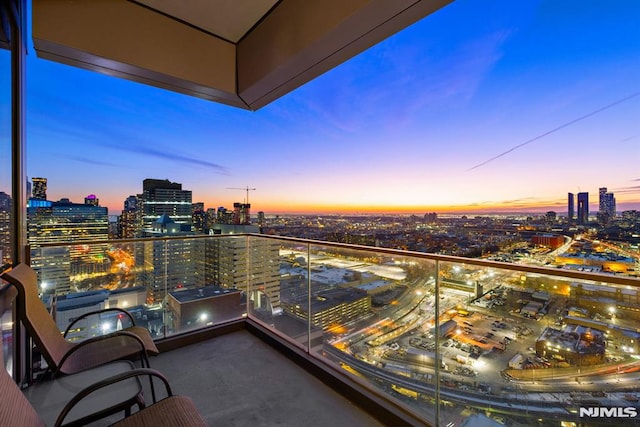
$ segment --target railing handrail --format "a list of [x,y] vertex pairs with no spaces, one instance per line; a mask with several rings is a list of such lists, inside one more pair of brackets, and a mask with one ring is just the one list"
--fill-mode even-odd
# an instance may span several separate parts
[[[310,245],[315,245],[343,249],[367,251],[403,257],[408,257],[436,261],[471,265],[483,267],[545,275],[555,276],[592,282],[603,282],[640,288],[640,278],[612,274],[588,272],[549,267],[510,263],[476,258],[468,258],[450,255],[427,253],[404,250],[331,242],[293,237],[250,233],[197,235],[187,236],[170,236],[126,239],[84,240],[62,243],[47,243],[36,246],[40,248],[63,247],[76,244],[96,245],[103,244],[119,244],[179,240],[192,240],[218,238],[254,237],[264,239],[270,239]],[[28,247],[29,250],[36,247]]]

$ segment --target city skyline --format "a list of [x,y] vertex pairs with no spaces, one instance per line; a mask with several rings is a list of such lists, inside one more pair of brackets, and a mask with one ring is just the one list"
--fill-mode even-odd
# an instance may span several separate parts
[[[639,139],[640,87],[636,73],[640,66],[639,3],[626,1],[580,3],[574,2],[496,2],[488,5],[459,0],[254,113],[42,60],[30,48],[27,66],[27,176],[49,178],[49,200],[66,197],[79,204],[89,194],[95,194],[112,215],[120,211],[127,196],[141,192],[144,178],[170,179],[193,191],[193,200],[215,208],[244,200],[245,192],[228,188],[250,186],[252,210],[273,213],[463,213],[567,211],[566,192],[591,194],[589,212],[597,212],[597,190],[604,186],[616,195],[617,211],[640,209]],[[8,111],[8,94],[2,93],[0,108]],[[8,123],[2,123],[0,137],[9,138]]]
[[[41,183],[37,194],[33,189],[30,198],[43,199],[42,194],[46,195],[46,200],[53,202],[58,202],[67,201],[76,204],[92,204],[96,206],[103,206],[99,201],[95,194],[90,194],[83,197],[83,201],[72,200],[68,197],[64,196],[59,199],[53,199],[47,195],[49,189],[47,185],[47,177],[34,177],[33,180],[39,183],[44,181],[44,188]],[[575,219],[575,206],[579,206],[576,202],[582,194],[587,194],[587,201],[589,192],[582,192],[577,194],[568,193],[570,198],[574,200],[574,207],[571,202],[567,205],[565,200],[565,211],[561,206],[557,214],[564,214],[565,212],[570,219]],[[608,190],[600,186],[600,199],[587,203],[589,216],[596,216],[596,214],[602,213],[602,190]],[[406,210],[390,211],[384,211],[357,212],[340,212],[344,214],[351,214],[367,213],[376,214],[421,214],[424,212]],[[200,201],[194,200],[191,205],[203,205],[205,210],[212,208],[217,211],[220,208],[224,208],[228,211],[241,202],[233,202],[233,204],[228,206],[218,205],[220,206],[208,205]],[[525,211],[497,211],[493,212],[487,211],[476,213],[493,214],[517,214],[528,213]],[[123,207],[127,206],[132,198],[136,199],[146,191],[144,189],[143,192],[129,195],[123,201]],[[146,178],[143,182],[144,188],[144,181],[166,181],[169,185],[182,186],[182,183],[176,182],[171,182],[171,180],[161,180],[154,178]],[[459,214],[474,213],[463,211],[445,210],[437,213],[445,214]],[[614,200],[613,204],[615,205],[615,193],[606,193],[608,197]],[[535,210],[529,213],[545,213],[549,211]],[[611,215],[610,208],[606,208],[604,212]],[[307,212],[288,212],[292,214],[304,214]],[[109,211],[109,216],[115,215],[115,212]],[[30,180],[31,189],[35,187]],[[116,210],[118,216],[122,210]],[[191,193],[191,191],[185,188],[184,191]],[[571,210],[572,206],[574,209],[573,216]],[[247,190],[255,190],[252,187]],[[614,213],[619,211],[615,209]],[[261,211],[255,211],[256,214]]]

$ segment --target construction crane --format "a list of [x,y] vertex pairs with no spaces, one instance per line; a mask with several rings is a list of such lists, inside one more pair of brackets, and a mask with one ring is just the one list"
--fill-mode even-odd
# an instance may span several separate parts
[[249,191],[254,191],[257,189],[255,188],[251,188],[247,186],[245,187],[229,187],[226,189],[239,190],[245,190],[246,192],[246,198],[245,203],[248,204],[249,204]]

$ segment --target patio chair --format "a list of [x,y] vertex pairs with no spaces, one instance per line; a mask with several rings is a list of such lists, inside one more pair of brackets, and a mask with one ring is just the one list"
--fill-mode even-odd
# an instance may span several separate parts
[[[165,377],[157,371],[148,368],[142,369],[130,369],[118,365],[132,362],[122,361],[109,363],[81,373],[50,380],[32,387],[46,387],[42,391],[49,395],[59,393],[67,395],[79,386],[85,387],[70,398],[62,409],[56,412],[57,417],[53,427],[70,426],[82,426],[109,416],[113,417],[115,413],[124,410],[125,417],[112,425],[120,427],[142,426],[167,427],[207,427],[206,423],[189,397],[174,395]],[[41,427],[46,426],[39,414],[11,377],[5,368],[3,354],[0,350],[0,426]],[[146,406],[142,397],[139,377],[147,375],[152,382],[153,377],[160,378],[165,385],[166,397],[157,402],[154,394],[153,405]],[[91,376],[104,379],[87,385],[87,381]],[[108,372],[114,373],[119,371],[120,373],[105,378],[104,374]],[[131,408],[136,404],[139,411],[131,414]],[[54,396],[49,396],[55,400],[61,400]]]
[[[143,367],[149,367],[148,355],[157,355],[159,352],[147,328],[135,326],[133,319],[127,311],[120,310],[128,316],[134,325],[104,336],[93,337],[77,343],[67,341],[61,333],[45,306],[38,296],[36,272],[27,265],[21,263],[4,273],[0,277],[16,287],[18,292],[17,303],[18,318],[24,325],[27,331],[44,357],[54,376],[80,372],[115,360],[140,358]],[[85,315],[94,314],[99,312],[92,312]]]
[[[41,418],[55,420],[59,414],[77,393],[96,382],[124,372],[133,370],[135,367],[131,361],[116,361],[72,375],[65,376],[33,385],[21,392],[5,369],[4,358],[4,351],[0,351],[0,425],[4,426],[41,425]],[[68,411],[65,420],[67,425],[82,425],[124,411],[125,415],[130,415],[132,407],[144,408],[144,402],[142,385],[137,377],[132,377],[105,390],[99,394],[88,396],[80,405],[76,405],[72,411]],[[9,285],[0,285],[0,316],[3,316],[12,304],[17,293],[16,287]],[[0,344],[0,348],[4,348],[4,335]],[[33,405],[37,408],[35,415]]]
[[196,407],[191,398],[179,395],[174,395],[167,379],[158,371],[147,368],[141,368],[119,374],[112,377],[96,383],[86,388],[75,396],[66,406],[59,416],[56,425],[60,425],[66,416],[77,404],[81,404],[86,397],[98,392],[102,389],[118,383],[142,376],[148,376],[151,383],[155,376],[165,385],[166,397],[156,402],[155,395],[152,404],[113,424],[113,426],[120,427],[207,427],[208,425]]

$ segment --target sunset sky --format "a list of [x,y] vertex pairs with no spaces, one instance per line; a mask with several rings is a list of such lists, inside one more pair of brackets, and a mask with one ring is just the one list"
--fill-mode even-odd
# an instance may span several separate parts
[[[95,194],[111,213],[119,213],[126,197],[142,192],[143,178],[170,179],[193,191],[193,200],[215,208],[244,200],[245,192],[228,187],[256,187],[249,195],[253,210],[267,213],[412,212],[566,211],[567,192],[589,191],[592,210],[597,211],[598,187],[606,187],[615,193],[619,211],[640,208],[640,2],[633,0],[493,1],[459,0],[258,111],[250,112],[38,59],[31,48],[27,59],[27,175],[48,178],[48,199],[68,198],[80,203],[87,194]],[[8,93],[0,93],[1,111],[8,111]],[[0,138],[8,138],[8,120],[2,120]],[[1,73],[0,87],[8,88],[8,73]],[[0,59],[5,65],[9,53],[0,52]]]

